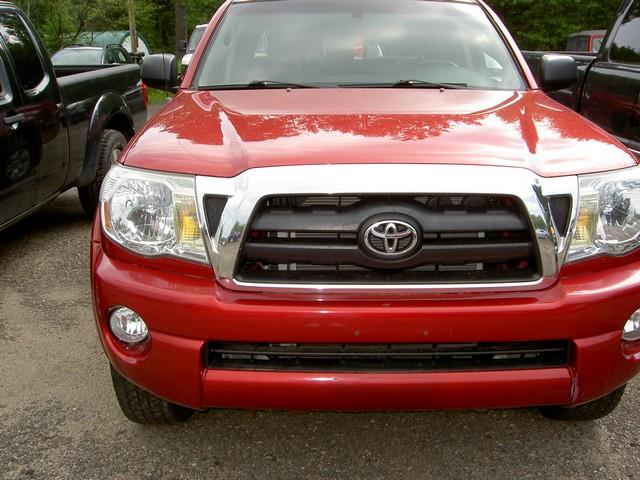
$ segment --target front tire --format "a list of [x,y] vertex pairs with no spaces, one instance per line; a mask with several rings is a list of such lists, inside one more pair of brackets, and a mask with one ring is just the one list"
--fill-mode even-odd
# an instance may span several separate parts
[[119,405],[123,413],[130,421],[141,424],[154,425],[168,425],[181,423],[189,419],[194,412],[190,409],[173,404],[161,399],[142,389],[130,382],[116,371],[112,366],[110,366],[113,386]]
[[613,412],[616,408],[623,396],[626,386],[625,385],[606,396],[583,405],[575,407],[564,407],[558,406],[544,407],[539,410],[545,417],[556,420],[571,421],[590,421],[602,418]]
[[107,129],[103,133],[100,143],[97,150],[97,161],[96,174],[94,180],[89,184],[82,187],[78,187],[78,193],[82,207],[87,217],[93,218],[99,202],[100,189],[103,181],[111,166],[121,155],[127,144],[127,140],[121,132]]

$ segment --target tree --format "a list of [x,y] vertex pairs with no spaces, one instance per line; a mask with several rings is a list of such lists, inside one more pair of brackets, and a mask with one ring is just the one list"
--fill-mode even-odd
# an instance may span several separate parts
[[568,35],[582,30],[601,29],[607,29],[614,20],[616,12],[621,0],[488,0],[488,2],[500,16],[516,39],[520,47],[527,50],[560,50],[564,49]]
[[189,31],[193,30],[194,27],[199,24],[204,24],[209,22],[215,12],[224,1],[225,0],[181,0],[187,13],[187,23]]
[[180,43],[187,40],[186,10],[185,9],[182,0],[174,0],[175,4],[174,8],[175,12],[175,48],[176,54],[180,55],[181,52]]
[[[81,2],[74,0],[21,0],[22,6],[25,10],[29,1],[31,19],[37,28],[50,52],[54,52],[66,44],[73,43],[81,31],[129,30],[129,18],[126,1],[118,0],[93,0]],[[155,51],[173,51],[174,34],[173,0],[134,0],[137,29],[147,40]]]
[[[567,36],[572,33],[587,29],[606,29],[614,19],[620,0],[487,0],[503,19],[523,49],[555,50],[564,48]],[[65,43],[65,39],[85,30],[128,30],[127,2],[118,0],[18,0],[25,10],[29,8],[31,17],[50,50],[56,50]],[[154,51],[174,51],[177,40],[186,39],[183,20],[186,16],[187,34],[198,24],[207,23],[224,0],[134,0],[138,32],[150,43]]]

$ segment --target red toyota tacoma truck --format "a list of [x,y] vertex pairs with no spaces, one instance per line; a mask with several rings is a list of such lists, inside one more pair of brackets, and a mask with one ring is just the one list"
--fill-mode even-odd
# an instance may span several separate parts
[[[213,17],[177,94],[134,139],[104,179],[91,248],[93,300],[98,331],[110,363],[115,394],[128,419],[146,424],[183,421],[193,412],[216,408],[371,410],[538,407],[550,418],[582,420],[600,418],[615,409],[627,383],[640,371],[640,166],[627,149],[595,125],[549,98],[544,92],[568,87],[576,80],[575,60],[555,54],[542,57],[538,84],[503,24],[482,1],[378,0],[228,0]],[[148,86],[176,87],[175,57],[149,56],[141,73]]]

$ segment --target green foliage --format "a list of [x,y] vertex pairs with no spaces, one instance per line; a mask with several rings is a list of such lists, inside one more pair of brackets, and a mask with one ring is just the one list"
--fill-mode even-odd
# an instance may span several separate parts
[[148,88],[148,96],[150,104],[157,104],[161,105],[169,99],[173,98],[176,95],[169,93],[163,91],[151,88]]
[[196,25],[208,23],[215,12],[224,1],[225,0],[183,0],[183,4],[185,7],[187,14],[187,28],[190,33]]
[[[43,38],[48,49],[52,53],[70,41],[64,39],[71,38],[71,44],[77,34],[83,31],[128,30],[129,26],[127,7],[127,2],[123,0],[29,0],[30,17]],[[150,44],[153,52],[174,51],[175,37],[174,0],[135,0],[137,30]],[[198,24],[207,23],[223,0],[183,0],[187,19],[187,28],[189,32]],[[16,0],[18,4],[26,10],[27,0]]]
[[[128,30],[129,26],[126,2],[119,0],[93,0],[81,2],[73,0],[30,0],[30,16],[50,52],[54,52],[67,43],[72,43],[77,35],[83,31]],[[172,1],[168,0],[163,3],[156,0],[135,0],[137,30],[151,43],[153,49],[159,50],[172,43],[173,16],[172,7]],[[17,2],[25,9],[26,0]],[[171,22],[167,21],[166,17],[170,17]]]
[[502,18],[522,49],[529,50],[563,50],[565,46],[568,35],[582,30],[601,29],[608,29],[614,19],[621,0],[488,0],[489,4]]
[[[488,0],[489,4],[498,12],[523,49],[542,50],[564,49],[568,34],[587,29],[607,29],[614,18],[620,0]],[[30,0],[31,17],[51,51],[57,50],[63,43],[65,35],[73,36],[81,31],[94,30],[115,30],[128,29],[127,2],[122,0]],[[135,0],[137,29],[148,41],[154,51],[174,51],[175,31],[174,0]],[[208,22],[223,0],[182,0],[186,13],[187,31],[191,32],[195,25]],[[24,8],[27,0],[18,0]]]

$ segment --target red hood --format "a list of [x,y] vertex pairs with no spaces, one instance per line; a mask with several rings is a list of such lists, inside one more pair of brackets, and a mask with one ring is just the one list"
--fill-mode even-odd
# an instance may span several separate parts
[[244,91],[182,92],[155,117],[136,140],[124,158],[127,165],[157,170],[215,176],[232,177],[247,169],[272,166],[338,163],[405,163],[491,165],[527,168],[544,177],[605,171],[636,165],[636,160],[622,146],[597,127],[551,100],[541,92],[506,92],[463,90],[387,89],[295,89],[290,91],[265,89]]

